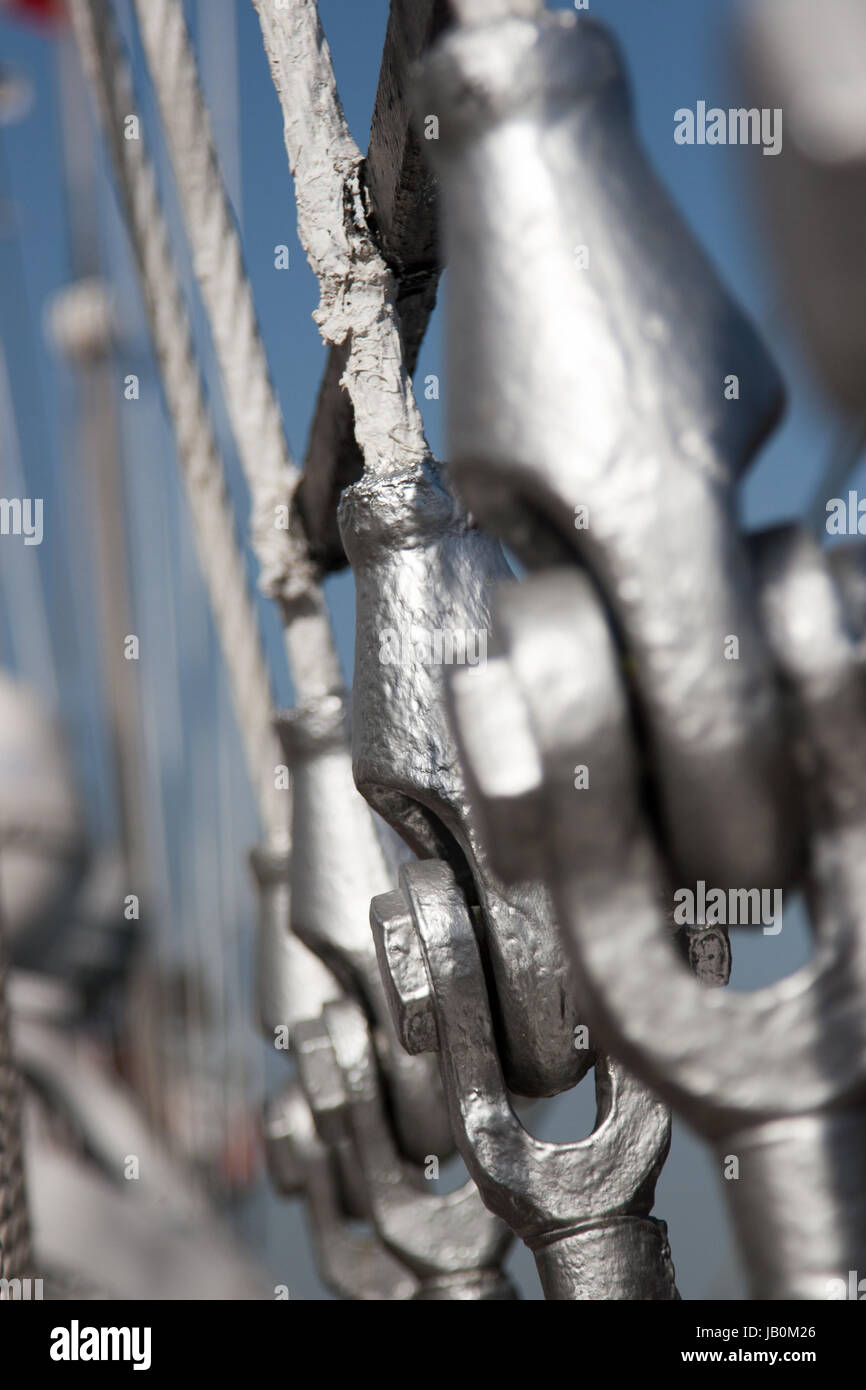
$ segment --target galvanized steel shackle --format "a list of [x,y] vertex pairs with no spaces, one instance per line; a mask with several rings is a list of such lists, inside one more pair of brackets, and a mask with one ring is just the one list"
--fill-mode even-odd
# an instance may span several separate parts
[[665,1224],[651,1217],[655,1183],[668,1151],[671,1126],[667,1109],[614,1062],[595,1056],[599,1124],[590,1137],[568,1145],[538,1141],[525,1130],[511,1107],[499,1059],[479,950],[470,914],[451,869],[442,861],[428,861],[401,868],[401,892],[373,900],[371,919],[392,1006],[404,1043],[413,1049],[437,1049],[458,1147],[489,1209],[501,1217],[533,1251],[546,1298],[557,1300],[678,1299]]
[[[449,473],[468,508],[491,533],[503,537],[530,569],[576,559],[590,570],[634,668],[631,694],[648,737],[653,785],[680,874],[723,885],[787,883],[798,836],[777,691],[735,516],[734,486],[779,416],[784,394],[776,370],[657,180],[635,136],[623,62],[607,30],[592,19],[543,11],[535,18],[509,18],[450,30],[425,62],[417,112],[438,117],[438,138],[423,141],[440,178],[448,282],[447,308]],[[739,661],[725,660],[726,639],[739,639]]]
[[[290,879],[292,855],[286,844],[265,843],[253,849],[250,858],[258,889],[258,927],[256,937],[256,1006],[261,1032],[268,1043],[283,1050],[287,1060],[297,1045],[299,1028],[307,1020],[318,1017],[326,1004],[342,997],[342,986],[323,961],[291,931],[289,924],[291,894]],[[335,1135],[327,1162],[336,1165],[342,1206],[348,1216],[362,1217],[366,1209],[366,1200],[357,1180],[357,1168],[348,1135]]]
[[[392,1101],[395,1127],[404,1154],[420,1162],[428,1152],[446,1154],[454,1150],[437,1068],[430,1059],[408,1057],[397,1041],[384,995],[368,923],[368,905],[372,896],[394,885],[396,868],[389,862],[370,809],[354,786],[349,747],[348,701],[343,695],[329,694],[278,716],[277,728],[292,775],[293,807],[293,842],[290,907],[292,932],[327,964],[348,991],[359,995],[374,1022],[377,1050]],[[308,1010],[305,1019],[317,1018],[319,1010]]]
[[339,516],[341,535],[354,572],[356,595],[355,676],[353,686],[353,765],[355,781],[367,799],[421,857],[444,857],[457,869],[472,900],[480,903],[506,1077],[514,1091],[527,1096],[552,1095],[576,1083],[586,1070],[585,1057],[570,1046],[578,1021],[572,968],[545,887],[532,882],[505,884],[494,873],[472,816],[444,690],[445,665],[484,659],[489,626],[489,597],[493,586],[512,576],[500,546],[475,527],[449,493],[434,462],[428,458],[403,471],[364,477],[342,495]]
[[513,1238],[509,1229],[486,1209],[471,1179],[458,1190],[443,1195],[432,1190],[421,1169],[406,1164],[397,1151],[384,1105],[373,1047],[363,1013],[354,1001],[346,1000],[326,1008],[321,1018],[303,1026],[303,1044],[298,1053],[299,1073],[320,1135],[328,1132],[338,1116],[347,1122],[367,1203],[367,1215],[384,1245],[419,1280],[413,1299],[428,1301],[496,1301],[518,1297],[500,1266]]
[[286,1196],[304,1198],[319,1270],[326,1285],[341,1298],[359,1301],[401,1301],[414,1298],[418,1285],[412,1275],[384,1246],[375,1233],[361,1233],[351,1224],[343,1204],[339,1179],[333,1164],[333,1154],[317,1135],[314,1120],[300,1083],[294,1080],[266,1105],[264,1132],[268,1170],[276,1190]]
[[339,998],[342,992],[339,983],[325,964],[290,929],[291,886],[290,881],[292,856],[289,847],[265,843],[257,846],[250,852],[250,863],[256,880],[259,918],[256,936],[255,1001],[261,1031],[266,1040],[273,1044],[282,1028],[289,1028],[289,1043],[293,1027],[299,1021],[319,1014],[325,1003]]
[[[866,1266],[866,1029],[862,1020],[866,964],[866,673],[831,569],[813,542],[795,528],[779,528],[749,542],[765,625],[786,693],[797,761],[805,788],[811,835],[804,881],[817,931],[816,958],[796,975],[751,994],[702,990],[669,948],[664,899],[666,864],[645,816],[638,776],[638,762],[612,634],[587,578],[571,571],[552,572],[502,596],[502,634],[512,653],[527,642],[522,659],[502,658],[497,676],[525,715],[525,729],[537,752],[535,787],[548,830],[549,880],[571,939],[595,1035],[705,1136],[722,1163],[736,1157],[738,1173],[724,1187],[756,1299],[820,1299],[843,1296],[850,1270]],[[461,728],[472,727],[466,751],[482,784],[497,756],[494,737],[481,752],[486,691],[471,689],[472,673],[465,673],[456,692]],[[552,703],[524,659],[543,619],[561,638],[549,661],[560,665]],[[589,784],[576,791],[568,775],[574,762],[589,766]]]

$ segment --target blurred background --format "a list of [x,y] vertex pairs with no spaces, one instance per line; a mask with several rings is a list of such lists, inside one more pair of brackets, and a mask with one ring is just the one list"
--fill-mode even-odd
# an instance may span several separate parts
[[[192,1195],[204,1192],[265,1284],[287,1286],[292,1298],[330,1298],[314,1271],[300,1204],[273,1197],[263,1171],[257,1121],[263,1096],[284,1078],[285,1060],[260,1039],[255,1022],[251,961],[256,906],[246,856],[260,836],[224,672],[199,570],[142,303],[107,159],[59,0],[0,0],[0,495],[43,500],[43,541],[5,534],[0,542],[0,804],[19,837],[4,840],[0,888],[15,969],[12,1005],[123,1083],[167,1153],[183,1165]],[[742,488],[742,513],[749,528],[792,517],[822,517],[828,470],[843,466],[857,486],[857,446],[819,398],[798,353],[759,216],[760,153],[736,147],[678,146],[672,138],[677,107],[741,105],[730,52],[736,10],[729,0],[592,0],[590,11],[614,29],[632,72],[639,128],[655,166],[738,299],[749,309],[783,369],[791,395],[787,417]],[[250,0],[187,0],[186,11],[290,443],[301,459],[326,354],[311,318],[319,293],[300,246],[279,110]],[[701,1146],[677,1123],[672,1152],[658,1187],[656,1213],[667,1220],[683,1298],[742,1297],[743,1283],[727,1232],[720,1182]],[[132,57],[142,123],[155,157],[242,536],[247,530],[248,500],[235,453],[129,3],[115,7]],[[388,8],[386,0],[318,0],[349,124],[358,145],[366,148]],[[786,904],[783,932],[775,937],[734,932],[732,988],[751,989],[798,968],[810,951],[803,918]],[[592,1088],[585,1085],[531,1117],[540,1138],[572,1139],[592,1128]],[[415,374],[441,376],[440,399],[419,397],[432,449],[441,458],[447,381],[436,314]],[[353,667],[353,592],[350,572],[329,578],[326,587],[347,679]],[[278,626],[270,603],[257,599],[278,701],[293,702]],[[541,1297],[531,1256],[520,1247],[510,1264],[525,1298]],[[128,661],[108,634],[136,635],[139,655]],[[27,872],[34,843],[49,857],[51,874]],[[275,268],[275,246],[289,246],[289,267]]]

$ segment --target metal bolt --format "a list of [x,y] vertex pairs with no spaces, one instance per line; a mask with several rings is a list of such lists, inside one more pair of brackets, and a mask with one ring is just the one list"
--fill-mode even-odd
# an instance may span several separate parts
[[305,1189],[308,1157],[304,1152],[304,1144],[309,1149],[315,1140],[315,1132],[310,1109],[295,1082],[267,1102],[264,1113],[263,1120],[266,1159],[271,1179],[276,1189],[285,1196],[302,1196]]
[[392,892],[374,897],[370,910],[370,921],[386,995],[398,1035],[405,1050],[412,1055],[438,1051],[439,1042],[431,991],[421,948],[412,917],[400,892]]

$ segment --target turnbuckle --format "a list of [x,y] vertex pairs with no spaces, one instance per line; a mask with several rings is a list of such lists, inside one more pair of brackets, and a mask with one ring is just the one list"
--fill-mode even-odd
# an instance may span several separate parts
[[437,1050],[453,1127],[461,1155],[486,1204],[532,1249],[546,1298],[557,1300],[678,1299],[664,1222],[651,1217],[655,1183],[668,1151],[671,1127],[667,1110],[616,1063],[597,1053],[594,1058],[598,1109],[597,1127],[588,1138],[566,1145],[535,1140],[522,1126],[510,1104],[495,1039],[486,984],[472,918],[451,868],[440,860],[402,866],[399,891],[373,900],[370,917],[398,1031],[409,1051]]

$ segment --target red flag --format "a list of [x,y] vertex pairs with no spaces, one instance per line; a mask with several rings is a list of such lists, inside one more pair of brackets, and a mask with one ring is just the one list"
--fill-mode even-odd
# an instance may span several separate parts
[[32,23],[44,29],[57,27],[65,18],[63,0],[0,0],[0,9],[23,21]]

